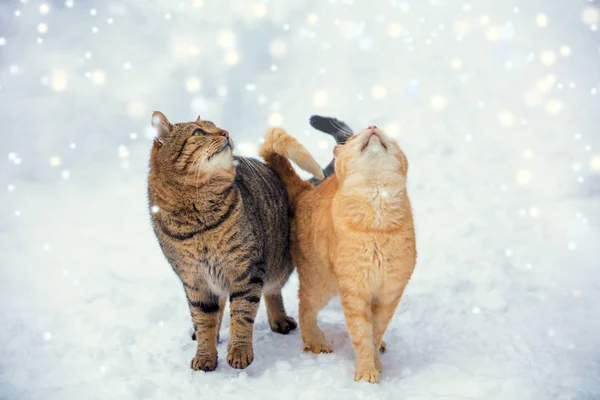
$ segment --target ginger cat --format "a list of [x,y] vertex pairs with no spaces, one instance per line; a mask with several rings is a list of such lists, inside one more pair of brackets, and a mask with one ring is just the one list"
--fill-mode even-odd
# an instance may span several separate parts
[[321,170],[308,152],[282,129],[275,128],[268,131],[260,153],[270,167],[277,171],[286,185],[293,214],[291,226],[292,234],[292,259],[297,269],[300,283],[299,294],[300,301],[299,322],[305,351],[328,353],[332,351],[317,323],[317,314],[334,296],[339,295],[356,357],[355,381],[363,380],[373,383],[379,383],[382,366],[379,356],[379,349],[384,346],[382,338],[413,272],[416,262],[416,245],[411,206],[406,189],[408,160],[396,142],[375,126],[371,126],[334,148],[335,162],[335,173],[317,186],[301,179],[293,169],[288,158],[317,177]]

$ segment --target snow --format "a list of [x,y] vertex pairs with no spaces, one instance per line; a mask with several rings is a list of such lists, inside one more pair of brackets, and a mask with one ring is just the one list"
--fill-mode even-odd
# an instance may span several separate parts
[[[329,399],[439,399],[590,400],[600,398],[600,322],[596,310],[600,300],[600,136],[598,132],[598,3],[537,0],[512,4],[488,0],[467,3],[459,0],[364,2],[342,0],[322,2],[231,1],[228,8],[215,1],[25,0],[0,2],[0,113],[1,119],[0,220],[0,399]],[[330,161],[334,141],[308,127],[311,114],[333,115],[357,130],[372,124],[391,130],[410,161],[408,184],[416,221],[419,260],[415,273],[386,335],[388,350],[382,357],[384,368],[379,386],[353,382],[354,356],[337,299],[320,314],[320,323],[336,352],[328,355],[303,354],[298,330],[285,337],[270,331],[263,305],[255,322],[255,362],[244,371],[233,370],[225,363],[229,316],[224,320],[216,372],[193,372],[188,365],[194,353],[189,313],[182,287],[162,255],[150,227],[145,178],[153,135],[149,120],[154,109],[162,111],[173,121],[195,120],[198,113],[227,129],[242,152],[255,155],[268,123],[280,124],[309,148],[323,166]],[[293,276],[283,292],[289,313],[297,319],[297,277]]]

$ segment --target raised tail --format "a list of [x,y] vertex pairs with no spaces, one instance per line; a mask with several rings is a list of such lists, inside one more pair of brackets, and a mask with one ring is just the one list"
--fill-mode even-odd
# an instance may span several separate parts
[[276,171],[286,185],[289,199],[290,201],[294,201],[300,193],[314,186],[310,183],[303,180],[296,172],[291,165],[290,160],[294,162],[302,169],[312,174],[319,179],[324,179],[323,172],[319,165],[309,152],[295,139],[287,134],[286,131],[280,128],[271,128],[267,132],[264,138],[264,142],[261,147],[259,153],[269,167]]
[[[310,117],[309,121],[312,127],[320,131],[328,134],[334,137],[336,144],[340,144],[343,145],[353,134],[352,129],[344,122],[333,117],[329,117],[317,115],[314,115]],[[326,178],[327,177],[333,175],[335,173],[334,160],[332,160],[323,171]],[[315,185],[317,185],[321,182],[314,178],[313,178],[309,181]]]
[[337,119],[333,117],[326,117],[318,115],[314,115],[310,117],[309,121],[312,127],[325,133],[332,135],[335,139],[337,144],[344,144],[347,140],[347,139],[353,135],[352,129],[343,121]]

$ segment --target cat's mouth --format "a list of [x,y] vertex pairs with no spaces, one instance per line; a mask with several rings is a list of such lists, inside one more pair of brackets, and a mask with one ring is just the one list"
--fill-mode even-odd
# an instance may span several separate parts
[[363,153],[371,144],[375,144],[375,140],[376,141],[383,147],[384,151],[387,151],[387,146],[377,131],[374,130],[369,132],[365,135],[365,138],[361,147],[361,153]]
[[232,150],[232,147],[230,141],[228,140],[221,148],[208,157],[208,161],[209,160],[215,156],[228,150]]

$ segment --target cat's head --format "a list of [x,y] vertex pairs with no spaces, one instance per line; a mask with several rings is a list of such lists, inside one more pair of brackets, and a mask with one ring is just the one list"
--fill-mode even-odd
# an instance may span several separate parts
[[335,145],[334,151],[336,176],[342,182],[350,180],[358,183],[367,177],[377,177],[377,179],[394,180],[399,177],[398,182],[405,180],[408,168],[408,160],[396,141],[387,135],[380,129],[373,125],[349,138],[344,145]]
[[216,126],[212,121],[202,120],[199,116],[195,122],[171,124],[164,114],[157,111],[152,114],[152,125],[156,132],[151,158],[151,168],[166,179],[179,183],[198,186],[203,184],[210,179],[231,180],[235,177],[235,169],[233,161],[233,143],[229,136],[228,132]]

